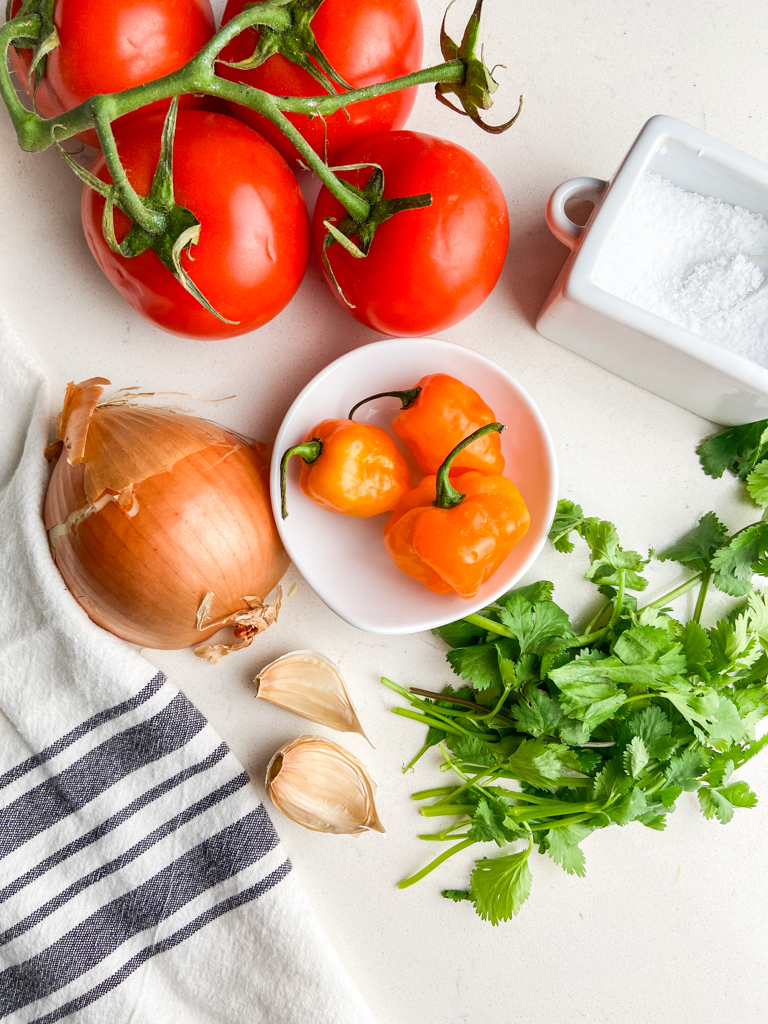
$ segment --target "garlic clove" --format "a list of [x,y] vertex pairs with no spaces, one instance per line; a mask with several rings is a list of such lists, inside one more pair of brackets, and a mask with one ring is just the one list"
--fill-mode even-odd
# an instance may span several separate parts
[[311,830],[336,834],[358,834],[365,831],[386,832],[377,814],[374,799],[375,786],[363,764],[352,754],[334,742],[316,736],[304,735],[281,747],[272,758],[267,768],[266,787],[273,804],[290,819]]
[[363,730],[344,680],[337,666],[323,655],[308,651],[297,651],[285,655],[266,666],[255,678],[257,696],[308,720],[341,732],[356,732],[368,739]]

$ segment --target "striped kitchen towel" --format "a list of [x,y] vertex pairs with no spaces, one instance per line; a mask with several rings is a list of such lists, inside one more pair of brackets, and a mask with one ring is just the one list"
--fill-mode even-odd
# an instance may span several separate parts
[[47,1024],[67,1018],[92,1024],[199,1024],[373,1024],[373,1018],[316,923],[267,814],[241,766],[197,709],[136,651],[93,625],[66,591],[50,557],[40,515],[45,477],[43,458],[49,418],[46,382],[5,320],[0,320],[0,681],[0,1022]]

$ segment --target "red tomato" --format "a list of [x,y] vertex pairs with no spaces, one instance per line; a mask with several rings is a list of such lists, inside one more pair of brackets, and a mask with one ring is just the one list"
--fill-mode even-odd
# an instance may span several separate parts
[[[421,68],[423,35],[420,12],[416,0],[323,0],[311,23],[316,42],[332,66],[342,78],[356,89],[415,72]],[[385,130],[403,126],[414,104],[416,91],[412,88],[351,105],[347,109],[349,117],[342,110],[325,119],[330,163],[336,162],[339,155],[356,142]],[[245,72],[218,64],[219,75],[265,90],[275,95],[296,96],[324,95],[324,89],[311,75],[276,53],[258,68]],[[296,150],[272,124],[248,108],[233,104],[231,112],[256,128],[290,161],[297,157]],[[304,115],[288,115],[291,121],[319,155],[324,156],[324,118]],[[227,61],[242,61],[253,53],[258,34],[252,29],[240,34],[222,53]],[[246,0],[228,0],[222,23],[226,23],[244,8]]]
[[[385,133],[352,148],[342,157],[342,163],[375,162],[384,169],[385,199],[431,192],[434,201],[430,207],[398,213],[377,228],[367,258],[355,258],[336,242],[326,253],[345,298],[352,304],[351,316],[375,330],[394,336],[427,335],[448,328],[474,311],[489,295],[501,272],[510,237],[507,205],[498,183],[486,166],[467,150],[451,142],[412,131]],[[313,242],[320,258],[326,230],[322,222],[330,218],[341,220],[346,211],[324,186],[319,195],[313,221]],[[366,183],[371,170],[344,172],[342,176],[360,188]],[[326,277],[340,303],[347,308],[326,273]]]
[[[198,244],[182,254],[182,265],[216,311],[238,324],[227,324],[211,314],[187,292],[151,249],[131,259],[112,253],[104,239],[101,226],[104,200],[86,185],[82,198],[82,222],[89,247],[101,269],[133,308],[163,329],[186,337],[225,338],[249,332],[269,321],[287,304],[299,286],[307,265],[309,234],[307,208],[295,177],[280,155],[252,129],[229,116],[201,111],[180,111],[177,122],[173,166],[176,202],[191,210],[202,225]],[[116,134],[117,146],[131,183],[140,195],[147,195],[158,159],[163,118],[161,114],[127,123]],[[115,208],[115,225],[118,242],[129,230],[129,219]],[[101,153],[91,170],[104,181],[111,181]]]
[[[53,117],[74,107],[94,95],[121,91],[171,73],[186,64],[214,34],[215,22],[210,0],[56,0],[53,19],[61,42],[47,56],[45,75],[37,90],[35,99],[38,110],[45,117]],[[32,51],[11,49],[11,60],[22,84],[26,87]],[[125,116],[125,120],[168,108],[166,101]],[[80,136],[88,143],[98,145],[96,131],[87,131]],[[182,106],[200,105],[200,98],[185,97]],[[12,14],[17,13],[21,0],[14,0]]]

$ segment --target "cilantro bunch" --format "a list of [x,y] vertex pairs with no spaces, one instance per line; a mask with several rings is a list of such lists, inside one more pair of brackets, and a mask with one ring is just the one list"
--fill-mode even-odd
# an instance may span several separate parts
[[[572,626],[567,613],[552,600],[553,584],[543,581],[511,591],[483,611],[435,630],[450,647],[446,660],[466,685],[436,693],[381,680],[410,703],[393,711],[428,726],[426,741],[408,769],[431,747],[438,746],[452,783],[414,793],[425,817],[449,820],[420,839],[445,846],[437,857],[399,887],[412,885],[460,850],[482,842],[515,849],[511,853],[477,860],[466,889],[443,891],[445,898],[473,903],[479,916],[496,924],[517,914],[531,891],[529,860],[534,845],[572,874],[585,875],[582,842],[597,829],[636,821],[660,831],[683,791],[696,792],[703,816],[728,823],[737,808],[755,806],[758,797],[734,773],[768,743],[755,737],[755,725],[768,714],[768,594],[753,587],[753,579],[768,572],[768,420],[726,430],[697,448],[704,471],[717,478],[727,469],[741,478],[763,517],[732,536],[712,511],[703,516],[693,531],[658,557],[686,566],[693,575],[674,591],[640,608],[636,595],[648,586],[643,572],[650,559],[622,547],[614,524],[588,516],[572,501],[560,501],[549,537],[560,552],[574,551],[574,536],[583,539],[590,555],[587,575],[604,597],[602,608],[580,635]],[[708,629],[700,625],[704,601],[711,586],[740,599],[729,615]],[[697,586],[698,592],[693,618],[683,623],[669,613],[668,602]]]

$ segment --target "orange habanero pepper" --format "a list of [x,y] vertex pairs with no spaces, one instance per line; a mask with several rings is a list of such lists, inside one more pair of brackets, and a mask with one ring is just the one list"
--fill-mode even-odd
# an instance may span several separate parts
[[[447,454],[473,431],[495,420],[495,413],[472,388],[453,377],[441,372],[423,377],[414,388],[401,391],[390,391],[371,396],[354,406],[350,413],[350,420],[361,405],[378,398],[395,397],[401,400],[401,410],[393,420],[392,429],[410,448],[418,464],[426,473],[436,474]],[[461,452],[453,464],[453,472],[472,470],[488,474],[501,474],[505,466],[498,434],[494,433],[483,437],[472,444],[470,449]]]
[[324,509],[353,517],[366,518],[390,511],[410,489],[409,470],[404,458],[389,435],[380,427],[342,419],[325,419],[311,430],[303,443],[289,448],[281,459],[281,483],[282,517],[287,518],[286,491],[287,464],[292,455],[299,455],[302,459],[300,486],[304,494]]
[[480,587],[496,570],[529,528],[530,516],[524,501],[515,485],[506,477],[467,471],[453,479],[461,491],[451,484],[448,474],[454,457],[475,439],[505,429],[500,423],[492,423],[476,431],[459,444],[444,461],[436,475],[423,478],[419,485],[401,499],[387,522],[384,533],[385,547],[399,569],[438,593],[454,592],[464,598],[474,597]]

